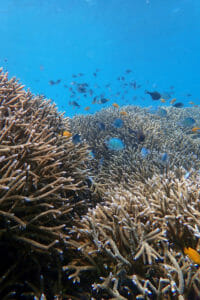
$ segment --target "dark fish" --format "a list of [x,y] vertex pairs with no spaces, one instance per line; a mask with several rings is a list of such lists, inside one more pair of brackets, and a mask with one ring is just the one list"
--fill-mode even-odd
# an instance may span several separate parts
[[80,105],[75,101],[70,101],[69,104],[73,106],[80,107]]
[[81,93],[86,93],[87,92],[86,88],[84,84],[78,84],[77,87],[77,91]]
[[192,127],[195,123],[196,122],[195,119],[194,119],[191,117],[187,117],[185,118],[180,122],[178,123],[182,126],[187,127]]
[[95,73],[94,71],[93,76],[96,77],[97,75],[96,71]]
[[181,102],[178,102],[174,104],[173,107],[180,108],[181,108],[185,105]]
[[161,98],[161,94],[160,93],[156,91],[152,92],[146,91],[146,94],[149,94],[152,98],[154,100],[159,100]]
[[122,127],[124,123],[122,119],[118,118],[116,118],[113,123],[113,126],[116,128],[121,128]]
[[128,74],[132,72],[132,70],[130,69],[128,69],[124,72]]
[[56,83],[52,80],[50,80],[49,83],[50,85],[54,85]]
[[61,81],[61,79],[59,79],[55,81],[51,80],[49,82],[50,86],[51,85],[59,84]]
[[93,99],[92,104],[95,104],[97,101],[97,97],[96,95]]
[[97,122],[97,125],[100,130],[105,130],[105,124],[102,122]]
[[130,85],[132,87],[135,89],[137,88],[137,84],[135,80],[134,82],[131,82]]
[[169,157],[167,153],[163,153],[161,157],[161,161],[163,162],[167,162],[169,159]]
[[138,142],[143,142],[145,140],[145,136],[142,130],[134,130],[129,127],[128,130],[130,134],[134,134],[136,137]]
[[136,130],[136,135],[138,142],[143,142],[145,140],[145,136],[142,130],[138,130],[137,132]]
[[75,134],[72,138],[72,141],[75,145],[81,142],[81,136],[79,134]]
[[100,104],[103,104],[109,101],[109,99],[105,98],[101,98],[99,101]]
[[77,75],[73,74],[72,75],[73,78],[77,78]]

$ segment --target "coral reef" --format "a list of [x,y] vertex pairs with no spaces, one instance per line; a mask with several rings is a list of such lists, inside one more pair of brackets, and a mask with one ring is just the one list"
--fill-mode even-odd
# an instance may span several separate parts
[[[143,181],[148,178],[150,178],[155,174],[162,174],[177,167],[183,167],[188,171],[194,169],[198,170],[200,166],[200,134],[192,132],[191,127],[184,126],[188,122],[184,122],[185,118],[192,116],[196,121],[195,126],[199,126],[198,121],[200,117],[200,108],[188,108],[180,109],[172,107],[160,108],[151,113],[152,110],[148,108],[142,108],[134,106],[122,107],[126,115],[121,114],[121,109],[112,108],[104,109],[93,115],[80,115],[76,116],[70,120],[70,126],[73,132],[78,133],[86,140],[94,154],[93,167],[94,165],[94,175],[97,182],[108,186],[118,184],[128,178],[135,180]],[[120,139],[124,144],[125,148],[118,152],[114,151],[107,146],[106,142],[113,137]],[[116,126],[115,123],[119,119],[123,121],[120,126]],[[142,155],[145,151],[149,155]]]
[[0,258],[0,299],[125,299],[198,299],[200,288],[200,256],[199,251],[200,225],[199,218],[200,214],[199,175],[200,159],[200,135],[198,131],[192,131],[192,126],[200,127],[200,110],[196,108],[179,109],[174,107],[153,109],[128,106],[122,109],[117,106],[102,110],[94,115],[80,116],[69,119],[58,113],[54,104],[40,96],[35,96],[21,86],[15,78],[8,79],[8,75],[0,71]]
[[199,220],[200,199],[199,190],[199,175],[191,173],[188,179],[184,178],[185,169],[176,169],[175,173],[169,172],[165,175],[156,175],[145,182],[134,182],[129,184],[129,191],[122,186],[107,191],[107,198],[104,204],[100,204],[95,208],[90,210],[82,219],[78,219],[69,236],[68,244],[74,251],[74,260],[63,268],[78,290],[79,283],[83,290],[82,282],[87,279],[88,285],[86,290],[89,294],[85,299],[123,299],[198,299],[200,288],[200,270],[192,259],[184,254],[184,247],[190,249],[191,257],[197,257],[199,262],[200,255],[195,249],[199,250],[200,225]]
[[[71,139],[63,136],[62,132],[68,128],[68,119],[59,114],[52,103],[38,96],[34,96],[21,85],[13,78],[9,80],[7,75],[0,69],[0,260],[1,270],[0,290],[1,300],[6,295],[10,295],[16,299],[22,291],[27,292],[32,290],[36,296],[40,285],[47,290],[49,295],[55,295],[59,290],[61,264],[66,246],[65,243],[66,229],[72,219],[75,212],[80,214],[87,211],[85,203],[91,196],[87,182],[89,172],[86,167],[89,159],[87,145],[83,143],[74,146]],[[81,204],[84,198],[85,204]]]

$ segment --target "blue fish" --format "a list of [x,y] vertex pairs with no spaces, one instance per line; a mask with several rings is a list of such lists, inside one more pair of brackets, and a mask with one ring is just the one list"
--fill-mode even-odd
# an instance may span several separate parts
[[117,128],[121,128],[122,127],[124,123],[122,119],[118,118],[116,118],[113,123],[113,126]]
[[194,119],[191,117],[187,117],[185,118],[180,122],[178,123],[182,126],[187,127],[191,127],[196,123],[195,119]]
[[97,125],[100,130],[105,130],[105,124],[102,122],[97,122]]
[[81,143],[81,136],[79,134],[75,134],[72,138],[72,142],[76,145],[76,144]]
[[163,153],[165,154],[162,154],[161,159],[163,162],[167,162],[169,158],[167,153]]
[[144,158],[150,154],[152,152],[150,150],[144,147],[141,149],[141,154],[143,158]]
[[122,140],[118,138],[114,137],[106,141],[106,144],[109,150],[119,151],[124,149],[125,146]]

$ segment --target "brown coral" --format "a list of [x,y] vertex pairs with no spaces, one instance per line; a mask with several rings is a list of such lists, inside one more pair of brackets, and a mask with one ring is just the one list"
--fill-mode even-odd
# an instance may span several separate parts
[[156,176],[144,183],[140,182],[133,183],[129,186],[129,190],[125,190],[123,186],[119,187],[114,190],[107,191],[107,199],[104,205],[99,205],[94,209],[90,210],[81,220],[77,220],[77,224],[71,232],[74,237],[69,239],[68,243],[75,253],[75,259],[64,268],[72,280],[82,283],[84,279],[84,273],[90,270],[91,274],[90,281],[90,294],[96,297],[120,299],[165,299],[192,299],[200,293],[200,283],[199,270],[195,265],[183,252],[183,248],[189,246],[195,249],[199,249],[200,226],[199,221],[200,200],[199,189],[199,176],[193,175],[187,180],[184,176],[185,170],[178,169],[175,173],[170,172],[166,175]]
[[45,289],[49,289],[48,293],[53,295],[60,292],[59,288],[60,276],[59,270],[65,247],[66,227],[72,219],[72,210],[78,211],[81,207],[78,203],[90,193],[86,184],[87,174],[86,164],[88,160],[88,153],[86,144],[73,145],[72,140],[62,136],[62,131],[68,129],[68,119],[59,114],[53,104],[41,97],[34,96],[22,86],[13,78],[9,80],[7,75],[0,70],[0,260],[1,270],[0,291],[1,299],[7,294],[12,293],[16,299],[18,294],[35,289],[35,295],[40,294],[39,285]]

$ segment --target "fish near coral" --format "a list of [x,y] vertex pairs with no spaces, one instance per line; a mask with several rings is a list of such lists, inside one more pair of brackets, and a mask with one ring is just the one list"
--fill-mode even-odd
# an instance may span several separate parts
[[66,131],[63,131],[62,136],[67,137],[65,138],[70,138],[72,135],[72,133],[68,131],[64,130]]
[[161,94],[160,93],[156,91],[152,92],[146,91],[146,94],[149,94],[151,96],[152,100],[159,100],[161,98]]
[[174,104],[176,100],[176,98],[173,98],[170,102],[170,104]]
[[120,111],[120,114],[124,116],[127,116],[129,114],[125,111]]
[[200,127],[194,127],[190,130],[195,133],[197,132],[200,132]]
[[185,246],[184,248],[184,254],[185,254],[196,264],[200,265],[200,254],[194,249],[190,247],[186,248]]
[[117,103],[113,103],[112,106],[116,108],[119,108],[119,105]]

